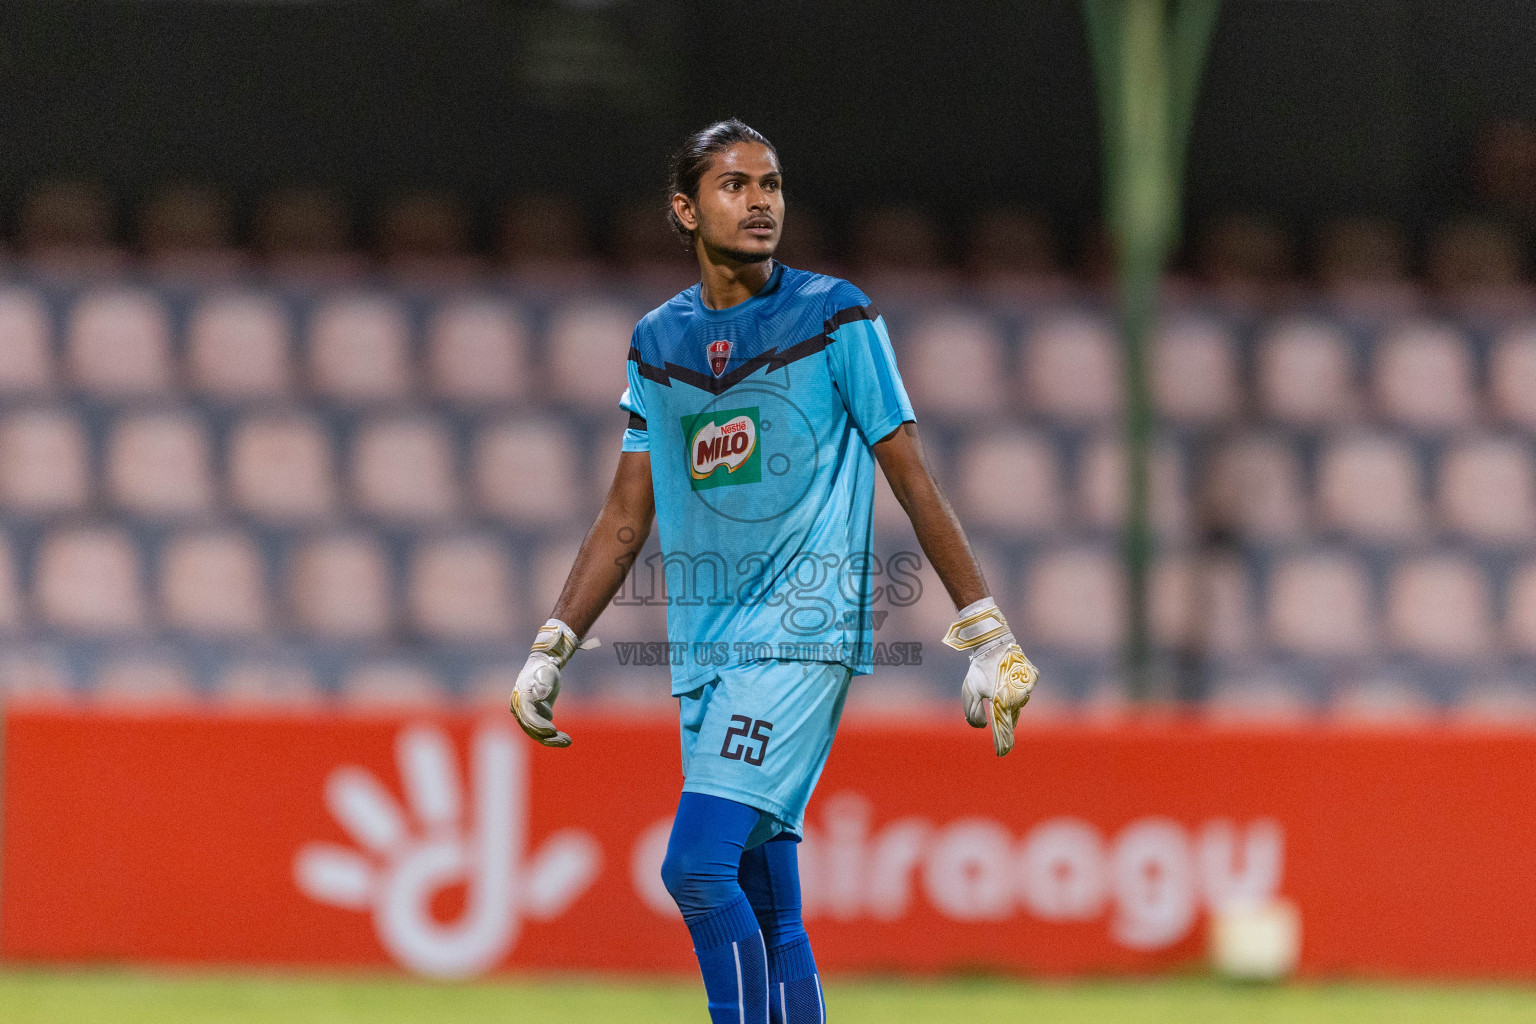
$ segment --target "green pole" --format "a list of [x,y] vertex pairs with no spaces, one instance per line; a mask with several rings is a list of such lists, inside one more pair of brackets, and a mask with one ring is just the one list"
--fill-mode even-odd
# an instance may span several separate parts
[[1184,159],[1198,85],[1221,0],[1083,0],[1095,67],[1106,169],[1106,222],[1115,244],[1124,368],[1127,465],[1127,512],[1123,541],[1127,586],[1125,669],[1128,694],[1134,700],[1145,700],[1152,691],[1152,641],[1149,623],[1149,577],[1155,542],[1150,520],[1150,468],[1153,433],[1153,414],[1148,371],[1148,343],[1155,323],[1160,276],[1178,240]]

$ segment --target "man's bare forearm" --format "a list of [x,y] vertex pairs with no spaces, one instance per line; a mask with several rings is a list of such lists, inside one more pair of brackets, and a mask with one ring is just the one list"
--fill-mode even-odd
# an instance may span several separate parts
[[981,570],[955,513],[933,479],[925,460],[915,424],[907,422],[872,448],[896,496],[909,517],[919,544],[958,610],[987,596],[989,592]]
[[569,626],[578,637],[585,637],[598,617],[616,595],[651,530],[654,513],[648,458],[637,453],[629,453],[621,457],[621,465],[604,506],[582,543],[552,614]]

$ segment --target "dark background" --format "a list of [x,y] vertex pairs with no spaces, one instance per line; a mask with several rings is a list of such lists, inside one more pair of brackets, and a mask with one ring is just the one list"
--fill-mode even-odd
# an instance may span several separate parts
[[[25,186],[44,177],[97,179],[125,207],[170,180],[218,184],[246,214],[258,195],[284,184],[321,184],[363,208],[393,193],[426,188],[451,192],[470,205],[482,226],[507,195],[543,191],[571,194],[602,224],[616,206],[661,193],[665,155],[691,127],[735,113],[765,132],[782,150],[792,195],[838,223],[849,208],[913,204],[950,217],[997,204],[1037,206],[1069,235],[1095,219],[1099,172],[1097,124],[1081,9],[1074,0],[944,5],[897,0],[765,4],[455,0],[400,2],[5,2],[0,21],[0,227],[8,225]],[[1470,150],[1479,127],[1498,117],[1536,114],[1536,6],[1522,0],[1362,2],[1228,0],[1220,20],[1192,137],[1188,210],[1195,221],[1229,209],[1270,212],[1297,227],[1343,211],[1385,214],[1413,230],[1468,203]]]

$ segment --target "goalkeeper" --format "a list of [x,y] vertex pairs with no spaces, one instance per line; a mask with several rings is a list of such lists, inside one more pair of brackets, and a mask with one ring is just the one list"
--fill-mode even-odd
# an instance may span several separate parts
[[672,225],[698,258],[702,281],[645,316],[634,330],[621,406],[631,415],[612,488],[513,692],[511,709],[528,735],[550,747],[572,742],[551,720],[561,672],[621,583],[656,519],[666,564],[683,570],[667,577],[669,635],[688,655],[672,668],[672,693],[680,702],[684,786],[661,874],[692,934],[713,1021],[822,1024],[826,1007],[802,918],[796,850],[806,804],[825,764],[852,676],[872,671],[872,491],[876,461],[911,520],[917,538],[960,613],[944,641],[972,658],[962,686],[965,717],[975,727],[989,727],[999,757],[1013,746],[1015,723],[1037,677],[995,605],[958,522],[929,473],[883,320],[863,294],[845,281],[785,267],[772,259],[784,221],[782,175],[775,149],[756,131],[733,119],[696,132],[673,160],[670,188]]

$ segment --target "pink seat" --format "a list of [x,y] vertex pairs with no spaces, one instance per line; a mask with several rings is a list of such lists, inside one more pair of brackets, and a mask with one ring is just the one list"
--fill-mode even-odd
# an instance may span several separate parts
[[1108,324],[1098,319],[1082,317],[1047,320],[1031,334],[1024,351],[1024,371],[1026,410],[1074,424],[1117,418],[1121,410],[1123,388],[1120,343]]
[[552,394],[558,399],[589,408],[612,409],[626,385],[625,366],[637,317],[631,308],[603,301],[587,300],[566,305],[555,313],[548,327],[545,354]]
[[298,414],[276,414],[250,418],[236,425],[230,440],[230,491],[235,506],[262,519],[280,521],[301,521],[329,515],[337,503],[330,438],[316,419]]
[[125,531],[107,527],[83,527],[56,531],[44,540],[39,551],[36,571],[35,598],[39,615],[45,623],[68,631],[97,634],[137,630],[145,620],[139,552]]
[[1115,652],[1124,635],[1124,576],[1119,562],[1110,552],[1096,549],[1069,549],[1041,555],[1026,571],[1024,604],[1026,629],[1023,633],[1031,642],[1080,654],[1106,656]]
[[1281,649],[1309,656],[1359,655],[1370,651],[1376,642],[1370,583],[1362,565],[1352,556],[1323,552],[1295,556],[1277,565],[1269,582],[1267,618],[1271,641]]
[[425,541],[413,553],[409,570],[408,599],[411,617],[417,628],[431,636],[456,641],[491,641],[511,638],[515,612],[513,600],[514,583],[505,545],[493,538],[467,536]]
[[289,572],[290,598],[296,623],[305,632],[331,640],[358,640],[382,637],[393,622],[390,572],[384,551],[377,541],[365,535],[352,534],[317,538],[302,545],[292,556]]
[[0,504],[9,511],[33,516],[82,508],[89,499],[90,486],[89,453],[84,429],[75,417],[64,411],[40,408],[15,413],[0,420]]
[[1437,510],[1444,527],[1472,539],[1492,544],[1523,542],[1536,535],[1536,473],[1529,445],[1520,440],[1490,437],[1463,442],[1445,452],[1441,461]]
[[1354,366],[1347,339],[1333,325],[1311,320],[1294,320],[1281,323],[1259,342],[1257,357],[1257,382],[1260,405],[1264,413],[1278,422],[1301,427],[1332,425],[1349,419],[1358,413],[1360,403],[1356,391]]
[[345,705],[356,710],[381,711],[437,708],[445,703],[448,695],[444,684],[428,669],[411,663],[387,661],[360,665],[345,676],[342,682],[341,697]]
[[1318,515],[1321,524],[1371,541],[1400,541],[1421,533],[1425,526],[1419,466],[1413,453],[1402,441],[1388,435],[1359,435],[1342,437],[1329,443],[1319,458],[1318,481]]
[[173,385],[174,373],[170,350],[169,316],[161,299],[149,292],[120,288],[89,292],[78,298],[69,316],[67,339],[70,369],[75,383],[87,392],[114,398],[166,393]]
[[292,387],[290,328],[286,312],[279,300],[258,292],[219,294],[202,301],[195,310],[188,325],[189,369],[192,385],[202,392],[233,401],[271,398],[288,393]]
[[436,312],[429,329],[429,367],[433,393],[445,398],[465,403],[504,402],[524,396],[529,375],[527,330],[521,318],[506,304],[489,300],[468,300],[446,304]]
[[1254,435],[1229,442],[1215,454],[1209,469],[1204,494],[1205,510],[1216,524],[1259,538],[1274,539],[1295,535],[1303,528],[1306,518],[1300,461],[1292,446],[1280,437]]
[[109,443],[107,461],[108,486],[115,503],[126,510],[148,516],[190,515],[211,509],[214,499],[208,436],[204,423],[185,413],[169,412],[126,416],[115,426]]
[[1150,585],[1151,622],[1154,637],[1162,644],[1230,656],[1250,652],[1257,634],[1247,572],[1239,559],[1230,556],[1193,554],[1164,557],[1155,564]]
[[951,313],[927,318],[901,344],[902,374],[918,416],[933,415],[960,420],[1001,410],[1006,397],[1007,376],[1004,369],[1003,344],[991,319],[972,314]]
[[1516,570],[1511,576],[1506,599],[1506,610],[1503,631],[1506,643],[1518,653],[1528,656],[1536,655],[1536,562],[1527,562]]
[[1232,419],[1239,412],[1241,400],[1234,340],[1215,324],[1203,322],[1180,322],[1164,328],[1158,333],[1151,350],[1151,383],[1156,409],[1174,423],[1203,424]]
[[228,665],[215,680],[213,696],[222,704],[234,709],[311,709],[323,703],[323,695],[313,674],[307,668],[290,663],[253,660],[241,660]]
[[[576,441],[562,423],[553,420],[521,419],[486,426],[475,444],[474,475],[479,504],[485,511],[514,522],[549,526],[566,520],[580,501],[582,487],[577,473],[581,460]],[[605,442],[616,448],[619,440],[612,437]]]
[[442,423],[423,417],[401,417],[374,421],[363,428],[357,436],[352,457],[354,498],[359,509],[385,518],[419,522],[451,515],[459,505],[452,441]]
[[6,705],[28,704],[54,706],[70,703],[74,695],[69,668],[64,658],[55,651],[34,649],[7,645],[0,653],[0,709]]
[[974,519],[985,525],[1008,531],[1036,532],[1050,529],[1059,519],[1061,503],[1061,475],[1054,448],[1048,439],[1032,433],[1006,429],[986,431],[963,446],[958,457],[957,496]]
[[121,656],[103,665],[97,673],[92,696],[96,702],[111,706],[131,706],[144,709],[177,708],[195,702],[197,695],[192,679],[185,666],[178,661],[164,656]]
[[17,572],[17,566],[13,550],[5,534],[0,533],[0,635],[16,632],[23,624],[23,606]]
[[1504,421],[1527,428],[1536,427],[1536,328],[1526,327],[1507,332],[1498,339],[1490,352],[1489,369],[1489,386],[1492,411]]
[[1387,623],[1392,644],[1410,653],[1437,660],[1464,661],[1486,658],[1492,655],[1493,625],[1488,583],[1478,566],[1456,555],[1423,556],[1404,562],[1394,571],[1387,593]]
[[[1077,512],[1087,524],[1100,529],[1116,529],[1123,525],[1126,509],[1128,483],[1125,445],[1120,435],[1104,435],[1093,440],[1082,454],[1078,483]],[[1169,445],[1157,445],[1153,451],[1151,471],[1151,514],[1155,528],[1162,532],[1177,532],[1189,523],[1189,503],[1182,460],[1177,450]]]
[[1377,341],[1373,381],[1377,410],[1390,421],[1417,429],[1440,430],[1470,423],[1476,411],[1471,354],[1468,341],[1452,329],[1420,324],[1403,328]]
[[1437,718],[1437,710],[1418,685],[1411,681],[1392,674],[1381,674],[1343,681],[1336,691],[1330,713],[1335,720],[1357,726],[1364,725],[1394,728],[1426,726]]
[[0,288],[0,394],[17,394],[46,391],[52,387],[54,380],[50,336],[51,326],[48,313],[35,293],[25,287]]
[[316,309],[309,324],[309,354],[311,383],[317,394],[347,402],[371,402],[401,398],[411,392],[412,372],[409,350],[409,328],[403,311],[395,301],[378,295],[332,299]]
[[162,555],[160,577],[162,614],[166,624],[175,629],[207,635],[247,635],[259,633],[268,626],[268,614],[264,573],[260,554],[249,537],[232,531],[185,535],[170,541]]

